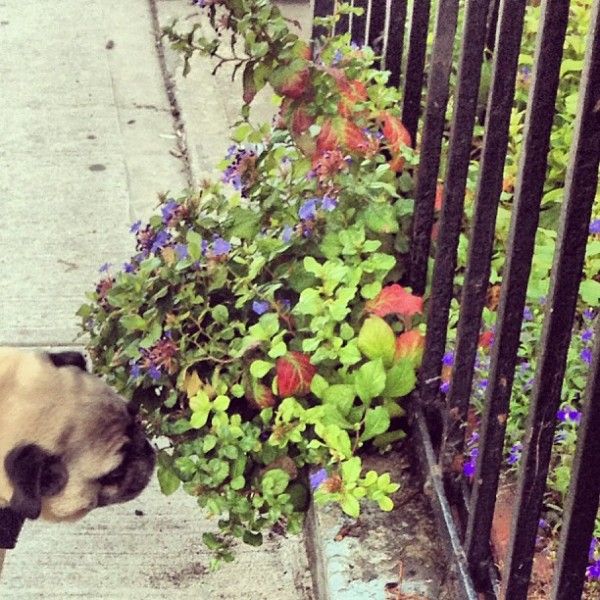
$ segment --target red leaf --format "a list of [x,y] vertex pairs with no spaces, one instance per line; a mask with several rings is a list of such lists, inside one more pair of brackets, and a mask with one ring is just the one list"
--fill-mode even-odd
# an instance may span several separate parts
[[276,401],[271,390],[266,386],[253,380],[246,392],[246,397],[252,406],[259,409],[269,408],[275,406]]
[[389,162],[391,170],[398,172],[402,170],[404,166],[405,160],[401,153],[403,146],[411,146],[411,136],[398,117],[395,117],[384,111],[381,116],[382,122],[382,132],[389,144],[389,148],[394,156]]
[[367,154],[371,148],[372,145],[369,139],[366,135],[357,125],[350,121],[345,120],[343,124],[343,139],[345,144],[350,151],[362,154]]
[[401,286],[397,284],[392,284],[383,288],[379,295],[375,299],[371,300],[366,303],[366,310],[381,317],[395,313],[404,316],[411,316],[417,313],[422,314],[423,310],[423,298],[412,294],[408,292]]
[[292,131],[295,135],[299,135],[305,132],[314,122],[314,118],[310,115],[308,113],[304,107],[300,106],[293,113],[292,118],[292,122],[291,127]]
[[494,341],[494,332],[490,331],[485,331],[480,335],[479,342],[479,346],[483,348],[490,348]]
[[443,184],[439,183],[438,183],[436,187],[436,191],[434,203],[434,210],[439,212],[442,208],[443,200],[443,194],[444,188]]
[[404,358],[411,360],[416,367],[420,366],[425,346],[425,337],[418,331],[413,329],[400,334],[396,339],[396,349],[394,359],[399,360]]
[[366,101],[368,97],[366,86],[360,80],[348,80],[345,78],[339,82],[340,93],[342,98],[338,106],[340,115],[344,117],[350,117],[353,112],[353,108],[355,104]]
[[330,120],[326,120],[323,124],[320,132],[317,138],[317,154],[321,156],[324,152],[333,150],[338,148],[339,142]]
[[300,397],[309,393],[311,381],[316,372],[316,367],[310,363],[310,356],[299,352],[290,352],[277,360],[276,367],[278,394],[282,397],[296,396]]

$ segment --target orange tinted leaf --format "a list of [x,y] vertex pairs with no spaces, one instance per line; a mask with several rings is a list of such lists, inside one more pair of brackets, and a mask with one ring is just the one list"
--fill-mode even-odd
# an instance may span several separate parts
[[423,310],[423,298],[412,294],[398,284],[394,284],[384,287],[380,293],[375,299],[371,300],[366,303],[366,310],[371,313],[382,317],[391,314],[398,314],[404,316],[411,316],[415,314],[422,314]]
[[396,349],[394,358],[395,360],[406,359],[410,360],[416,367],[420,366],[425,346],[425,337],[418,331],[413,329],[400,334],[396,339]]

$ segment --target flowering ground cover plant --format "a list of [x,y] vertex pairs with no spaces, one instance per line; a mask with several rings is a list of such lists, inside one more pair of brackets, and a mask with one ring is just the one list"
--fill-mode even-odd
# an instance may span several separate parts
[[299,529],[311,487],[318,501],[336,501],[349,516],[358,517],[361,498],[375,502],[386,512],[394,507],[390,495],[398,489],[387,473],[363,472],[360,451],[366,448],[385,449],[405,435],[398,423],[404,412],[398,400],[413,390],[424,341],[418,329],[424,302],[401,285],[412,205],[410,168],[416,162],[396,110],[397,92],[385,87],[385,75],[370,68],[374,54],[351,46],[347,36],[325,38],[315,54],[287,29],[277,9],[262,0],[207,2],[212,18],[245,35],[244,96],[248,103],[259,86],[269,82],[280,98],[279,116],[273,124],[254,126],[242,119],[233,134],[234,143],[223,162],[222,181],[206,182],[199,189],[176,198],[162,198],[159,212],[146,224],[133,224],[138,253],[119,270],[105,265],[100,283],[79,311],[96,369],[123,393],[139,402],[150,432],[167,440],[159,455],[158,478],[165,494],[182,487],[212,514],[217,515],[222,536],[205,533],[204,540],[222,559],[232,559],[227,538],[234,535],[251,544],[260,544],[264,528]]

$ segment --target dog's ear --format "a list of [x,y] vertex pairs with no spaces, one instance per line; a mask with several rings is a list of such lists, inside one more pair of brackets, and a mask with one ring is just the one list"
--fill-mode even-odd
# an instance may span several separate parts
[[16,447],[5,458],[5,469],[14,489],[12,497],[9,505],[11,509],[29,519],[35,519],[39,517],[41,510],[41,497],[55,495],[66,485],[68,477],[66,467],[60,458],[49,453],[36,444],[27,444]]
[[63,352],[52,352],[48,353],[48,356],[51,361],[56,367],[69,366],[75,366],[86,372],[87,368],[86,359],[82,353],[73,351],[65,351]]

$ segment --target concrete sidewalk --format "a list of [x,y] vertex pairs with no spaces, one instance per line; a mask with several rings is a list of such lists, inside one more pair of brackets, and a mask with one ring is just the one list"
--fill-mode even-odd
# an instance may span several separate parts
[[[228,120],[235,114],[234,88],[210,77],[207,65],[197,64],[186,86],[176,75],[184,114],[185,138],[172,113],[156,43],[157,19],[191,10],[186,0],[164,0],[155,5],[148,0],[40,0],[28,3],[21,0],[0,0],[0,192],[3,226],[0,230],[0,280],[3,286],[0,307],[0,345],[71,347],[78,332],[75,312],[98,277],[98,267],[105,262],[120,265],[134,249],[128,226],[138,218],[145,219],[155,207],[157,191],[179,191],[188,185],[191,175],[211,167],[227,145]],[[95,600],[178,599],[253,599],[311,600],[310,581],[302,538],[270,538],[261,549],[240,546],[237,561],[217,572],[208,572],[210,558],[200,542],[202,533],[215,527],[201,515],[192,498],[180,493],[165,499],[154,485],[137,500],[127,505],[98,510],[80,523],[63,526],[27,522],[16,549],[8,553],[0,582],[0,598],[8,600],[87,598]],[[166,51],[167,66],[176,74],[178,57]],[[188,144],[190,160],[180,153]]]

